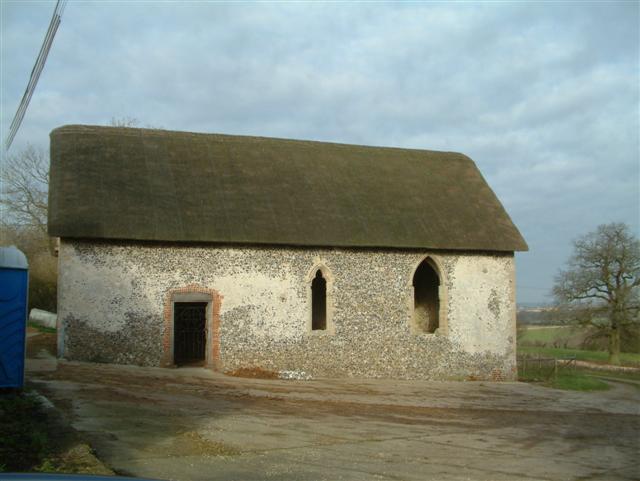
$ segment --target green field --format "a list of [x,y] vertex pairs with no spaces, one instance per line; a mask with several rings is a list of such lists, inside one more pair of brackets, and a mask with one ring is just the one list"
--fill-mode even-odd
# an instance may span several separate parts
[[[523,326],[518,329],[517,346],[518,357],[538,358],[573,359],[603,364],[607,363],[609,355],[605,350],[588,350],[581,347],[588,345],[592,348],[598,344],[588,343],[590,331],[586,328],[579,326]],[[561,365],[555,371],[553,367],[553,360],[538,367],[534,361],[525,368],[524,363],[519,363],[519,377],[520,381],[535,382],[554,388],[586,391],[603,390],[608,389],[609,385],[602,378],[627,382],[637,387],[640,379],[640,372],[621,372],[613,369],[604,371],[581,368],[568,368]],[[640,353],[623,352],[620,356],[622,366],[635,367],[640,367]]]
[[[563,359],[575,357],[577,360],[594,362],[606,364],[609,356],[608,352],[602,351],[590,351],[586,350],[545,347],[522,346],[518,346],[517,351],[519,355],[547,357],[554,357],[559,359]],[[640,354],[634,353],[620,353],[621,365],[632,367],[640,367]]]
[[561,342],[574,340],[578,337],[583,337],[584,328],[575,326],[526,326],[518,330],[518,342],[525,345],[533,345],[539,343],[552,344],[555,342]]

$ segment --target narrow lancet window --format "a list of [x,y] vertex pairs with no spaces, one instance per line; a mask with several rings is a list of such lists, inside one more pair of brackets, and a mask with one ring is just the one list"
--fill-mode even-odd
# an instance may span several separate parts
[[425,259],[417,268],[413,278],[414,294],[414,314],[413,318],[416,329],[421,332],[429,333],[433,333],[439,328],[439,290],[440,280],[438,274]]
[[326,330],[327,324],[326,320],[327,316],[326,301],[326,280],[323,278],[321,270],[318,270],[312,282],[311,288],[312,292],[312,330]]

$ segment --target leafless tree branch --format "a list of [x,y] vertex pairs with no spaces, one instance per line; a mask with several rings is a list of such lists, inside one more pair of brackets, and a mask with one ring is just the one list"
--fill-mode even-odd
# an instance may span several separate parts
[[619,344],[620,326],[640,323],[640,242],[631,232],[627,225],[620,223],[612,223],[599,226],[596,231],[587,234],[574,242],[574,253],[568,261],[566,270],[560,270],[556,277],[553,291],[558,305],[571,314],[572,319],[583,324],[588,324],[605,331],[609,337],[610,360],[619,358]]
[[47,229],[49,162],[46,152],[29,145],[26,149],[14,155],[10,155],[5,158],[0,173],[0,204],[3,213],[1,221],[5,226],[9,224],[27,226],[35,228],[46,235]]

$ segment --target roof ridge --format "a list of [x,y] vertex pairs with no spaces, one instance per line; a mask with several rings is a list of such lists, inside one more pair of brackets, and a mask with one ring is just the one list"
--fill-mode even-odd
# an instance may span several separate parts
[[380,149],[442,154],[448,154],[460,160],[474,161],[462,153],[454,151],[442,151],[429,149],[389,146],[370,145],[318,140],[274,137],[252,135],[220,133],[214,132],[209,133],[151,128],[108,126],[76,124],[68,124],[55,128],[50,132],[50,136],[65,134],[71,134],[95,132],[110,132],[117,135],[138,136],[143,133],[153,136],[186,136],[217,138],[221,140],[231,140],[257,142],[287,142],[299,144],[322,145],[341,147],[347,148],[351,147],[367,149]]

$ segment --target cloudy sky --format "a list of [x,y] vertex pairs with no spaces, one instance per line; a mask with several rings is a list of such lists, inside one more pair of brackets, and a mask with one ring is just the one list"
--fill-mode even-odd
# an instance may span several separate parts
[[[555,273],[571,252],[571,240],[605,222],[620,221],[630,224],[637,235],[640,227],[640,137],[639,113],[640,65],[639,2],[632,2],[371,3],[71,2],[67,5],[46,66],[10,153],[17,153],[29,143],[46,147],[51,129],[69,123],[108,124],[112,118],[136,118],[139,125],[179,130],[280,137],[463,152],[474,159],[528,242],[531,251],[517,254],[518,302],[547,302]],[[5,138],[44,37],[55,3],[1,0],[1,136]]]

